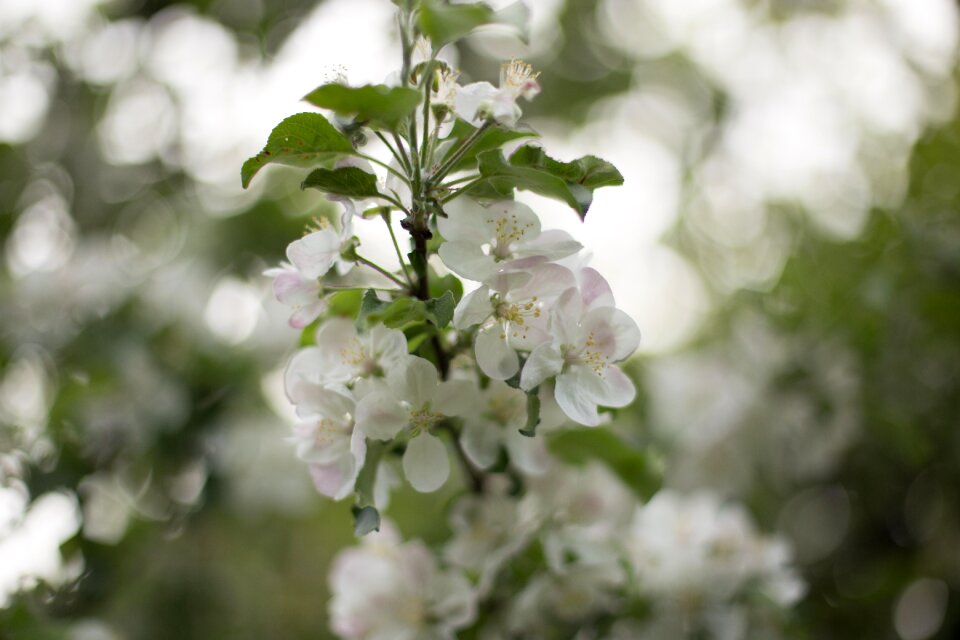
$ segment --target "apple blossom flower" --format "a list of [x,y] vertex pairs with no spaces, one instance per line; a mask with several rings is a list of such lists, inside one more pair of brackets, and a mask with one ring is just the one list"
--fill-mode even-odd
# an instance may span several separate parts
[[446,205],[447,217],[437,217],[438,229],[445,240],[438,252],[445,265],[452,271],[463,277],[478,281],[485,281],[514,260],[539,256],[546,260],[556,260],[574,254],[583,246],[562,230],[541,231],[540,219],[528,205],[514,201],[502,201],[485,206],[467,198],[459,198]]
[[597,406],[622,407],[628,405],[635,398],[635,388],[632,382],[616,364],[630,356],[639,344],[640,334],[635,322],[624,311],[608,306],[587,307],[581,289],[571,288],[562,294],[551,312],[550,325],[553,340],[536,347],[527,359],[521,374],[520,386],[525,390],[531,390],[547,378],[556,377],[554,395],[559,406],[570,419],[588,426],[597,426],[600,422]]
[[490,468],[497,462],[501,449],[505,449],[512,465],[525,473],[535,475],[545,472],[549,460],[542,438],[531,438],[520,433],[527,421],[527,401],[525,393],[494,379],[487,388],[479,392],[473,410],[463,413],[464,426],[459,439],[465,454],[473,464],[482,469]]
[[[548,315],[546,311],[561,293],[575,285],[574,275],[567,268],[551,263],[538,263],[533,259],[519,262],[488,279],[488,283],[464,296],[455,309],[453,323],[459,330],[480,324],[475,343],[475,353],[478,366],[488,377],[497,380],[508,380],[521,369],[517,350],[529,351],[551,340],[548,328]],[[527,269],[525,262],[535,262]]]
[[298,408],[310,396],[312,388],[340,384],[352,387],[357,397],[362,397],[386,377],[386,372],[400,366],[408,356],[406,338],[402,332],[379,324],[362,334],[358,333],[354,323],[345,318],[330,318],[319,327],[314,338],[315,345],[301,349],[291,359],[284,374],[286,394]]
[[360,545],[340,552],[334,560],[329,580],[332,594],[329,609],[332,630],[346,640],[454,640],[457,631],[471,624],[476,617],[476,594],[460,570],[441,570],[431,552],[419,541],[402,542],[390,521],[384,521],[379,532],[368,534]]
[[296,422],[293,428],[294,434],[291,440],[295,443],[298,457],[308,463],[311,476],[318,491],[322,494],[337,500],[343,499],[352,492],[358,475],[366,457],[366,443],[363,434],[354,427],[353,415],[355,407],[354,400],[346,389],[313,389],[309,401],[299,406],[307,415]]
[[325,218],[315,219],[316,227],[301,238],[289,244],[286,251],[288,262],[282,262],[279,267],[266,270],[263,275],[273,278],[273,291],[277,300],[293,309],[289,322],[291,327],[300,329],[311,323],[327,309],[326,301],[322,299],[323,287],[318,280],[334,267],[341,276],[352,268],[352,263],[342,259],[342,252],[352,241],[352,210],[345,206],[341,216],[340,231],[336,230]]
[[530,65],[518,60],[513,60],[501,66],[500,81],[499,87],[494,87],[491,83],[483,81],[469,84],[460,88],[456,97],[456,109],[458,116],[471,123],[481,122],[489,118],[506,127],[514,127],[522,114],[517,102],[521,97],[530,102],[540,91],[540,86],[537,81],[538,73],[534,73]]
[[648,596],[683,603],[725,602],[736,596],[748,583],[756,582],[781,604],[793,604],[803,593],[803,584],[786,565],[791,555],[784,539],[759,537],[745,509],[736,504],[725,504],[715,495],[706,491],[685,495],[667,489],[658,493],[645,505],[637,509],[625,540],[631,567],[639,579],[639,587]]
[[391,440],[405,430],[410,438],[403,456],[402,465],[407,479],[415,489],[421,492],[432,492],[444,484],[449,476],[449,461],[445,444],[431,431],[447,417],[462,415],[475,392],[474,383],[463,380],[439,381],[439,375],[433,364],[423,358],[408,356],[401,365],[387,372],[386,385],[365,395],[357,404],[357,425],[370,439]]
[[444,549],[444,557],[451,564],[465,569],[478,576],[477,589],[481,596],[489,592],[498,572],[505,563],[522,551],[533,538],[536,531],[533,521],[522,519],[517,500],[507,494],[508,484],[505,478],[494,478],[489,480],[483,494],[467,494],[459,498],[451,510],[450,525],[454,533]]

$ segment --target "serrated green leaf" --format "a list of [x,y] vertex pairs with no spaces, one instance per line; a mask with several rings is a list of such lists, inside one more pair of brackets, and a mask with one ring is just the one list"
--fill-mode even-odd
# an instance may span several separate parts
[[331,83],[320,86],[305,96],[304,100],[318,107],[329,109],[340,115],[353,117],[357,121],[372,127],[395,130],[402,121],[414,112],[421,100],[421,93],[414,89],[381,85],[366,85],[358,87],[351,87],[336,83]]
[[[482,132],[469,149],[450,171],[452,173],[473,169],[477,167],[477,156],[482,152],[501,148],[505,144],[515,140],[540,136],[535,131],[520,129],[507,129],[497,126],[491,126]],[[477,129],[461,119],[457,119],[448,139],[457,140],[463,140],[475,133]],[[454,148],[459,145],[455,144]]]
[[301,185],[301,189],[314,188],[329,193],[356,198],[366,198],[380,196],[377,186],[377,177],[357,167],[348,166],[334,169],[316,169],[310,173]]
[[633,446],[605,428],[578,428],[559,432],[551,435],[548,439],[548,447],[552,453],[565,462],[579,466],[590,460],[599,460],[611,469],[623,482],[644,499],[650,498],[660,487],[662,478],[649,454]]
[[623,177],[613,164],[591,155],[581,157],[570,162],[564,162],[558,161],[546,155],[540,147],[525,145],[516,150],[510,157],[510,165],[532,167],[541,169],[570,183],[574,183],[592,191],[597,188],[608,186],[618,186],[623,184]]
[[508,164],[499,150],[485,151],[478,155],[478,167],[480,174],[486,178],[477,190],[470,189],[470,195],[476,197],[484,185],[495,193],[510,194],[514,188],[526,190],[565,202],[584,219],[592,198],[590,192],[582,187],[574,188],[564,180],[539,168],[516,166]]
[[427,318],[437,327],[443,328],[449,325],[453,318],[454,310],[457,304],[452,291],[447,290],[443,295],[437,298],[433,298],[425,302],[425,306]]
[[421,5],[419,15],[419,27],[421,32],[431,40],[435,48],[457,40],[465,36],[477,27],[494,21],[495,14],[491,7],[484,3],[458,4],[454,5],[448,4],[440,0],[424,0]]
[[459,278],[452,274],[448,274],[444,276],[439,276],[431,270],[429,282],[429,293],[431,297],[436,298],[442,297],[448,291],[452,293],[455,303],[459,302],[463,295],[463,285]]
[[258,171],[267,164],[276,163],[300,167],[309,167],[345,155],[353,155],[355,151],[349,140],[330,124],[323,115],[315,113],[301,113],[286,118],[273,129],[264,148],[261,152],[245,161],[241,170],[241,180],[243,188],[247,188],[250,182]]
[[372,315],[379,315],[392,303],[389,301],[384,301],[380,300],[375,291],[370,288],[363,293],[356,320],[357,327],[362,327],[366,325],[368,318]]

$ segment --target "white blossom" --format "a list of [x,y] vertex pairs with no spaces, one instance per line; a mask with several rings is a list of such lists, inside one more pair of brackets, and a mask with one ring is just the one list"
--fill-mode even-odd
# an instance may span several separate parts
[[635,322],[624,312],[613,307],[600,305],[577,288],[570,288],[562,295],[554,306],[550,318],[551,341],[535,348],[526,362],[521,375],[521,387],[526,390],[532,389],[548,378],[555,377],[555,398],[559,406],[571,420],[593,427],[601,422],[597,406],[620,407],[628,405],[635,398],[635,388],[632,382],[616,364],[630,356],[639,344],[640,334]]
[[431,551],[418,541],[402,543],[391,523],[384,521],[379,532],[365,536],[361,545],[341,552],[334,560],[330,576],[332,596],[328,607],[333,631],[346,640],[453,640],[457,631],[469,625],[476,618],[476,594],[460,571],[440,569]]
[[558,230],[541,231],[540,219],[528,205],[514,201],[503,201],[484,206],[468,198],[458,198],[445,206],[446,217],[439,216],[437,220],[438,229],[445,240],[438,252],[446,267],[459,275],[477,281],[485,281],[511,262],[520,258],[540,257],[546,260],[556,260],[577,253],[583,246],[564,231]]
[[513,60],[501,66],[500,84],[497,88],[488,82],[482,81],[462,86],[457,93],[455,102],[457,114],[464,120],[474,123],[481,122],[489,118],[506,127],[514,127],[522,114],[518,101],[521,97],[528,101],[533,99],[540,91],[540,86],[537,80],[539,73],[534,73],[531,66],[519,60]]
[[385,386],[364,396],[357,405],[357,425],[370,439],[391,440],[404,431],[410,437],[403,456],[403,469],[408,480],[415,489],[422,492],[432,492],[444,484],[449,476],[449,460],[445,444],[431,431],[448,417],[461,415],[471,403],[475,388],[473,383],[463,380],[439,381],[439,375],[433,364],[423,358],[408,356],[401,365],[388,372]]

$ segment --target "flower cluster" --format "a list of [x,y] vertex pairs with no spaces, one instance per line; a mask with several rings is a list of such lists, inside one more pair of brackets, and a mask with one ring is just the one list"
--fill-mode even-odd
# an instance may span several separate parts
[[[522,100],[532,100],[541,90],[531,66],[515,60],[503,65],[498,88],[485,81],[462,85],[441,45],[503,16],[482,4],[458,5],[425,0],[400,4],[403,63],[383,84],[352,87],[342,80],[316,88],[304,100],[325,111],[293,115],[275,128],[262,152],[243,165],[244,184],[268,163],[312,168],[302,186],[324,192],[339,224],[320,218],[286,249],[287,262],[270,271],[277,300],[291,308],[290,325],[304,330],[302,348],[288,361],[284,386],[298,418],[291,439],[320,493],[336,500],[354,497],[355,530],[366,542],[339,555],[331,576],[333,629],[344,638],[447,638],[473,624],[487,637],[544,637],[535,621],[554,620],[562,627],[615,614],[629,601],[663,596],[654,583],[645,584],[644,551],[647,506],[599,462],[580,469],[547,447],[547,437],[573,436],[574,458],[620,456],[618,473],[630,475],[641,451],[597,427],[635,399],[635,385],[620,366],[640,344],[639,327],[617,306],[608,282],[585,262],[582,245],[564,231],[544,229],[535,210],[514,197],[518,189],[561,200],[583,219],[595,189],[623,183],[614,166],[592,155],[563,163],[527,141],[537,134],[519,126]],[[462,491],[451,507],[453,537],[437,557],[419,542],[400,543],[396,530],[379,516],[402,477],[418,493],[438,492],[452,477],[451,456],[459,467]],[[352,228],[358,218],[383,220],[396,252],[398,268],[388,269],[368,259]],[[743,585],[721,570],[719,579],[730,599]],[[393,220],[409,235],[409,250],[401,248]],[[766,570],[763,564],[735,577],[747,581]]]

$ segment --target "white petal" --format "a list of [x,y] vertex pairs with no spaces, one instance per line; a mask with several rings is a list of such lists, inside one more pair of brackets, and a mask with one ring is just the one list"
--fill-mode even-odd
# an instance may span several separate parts
[[388,328],[379,323],[371,329],[366,339],[370,351],[384,371],[388,371],[402,365],[404,360],[408,355],[406,338],[402,331]]
[[627,314],[621,310],[611,307],[598,307],[588,312],[582,321],[582,336],[592,336],[593,348],[608,357],[611,362],[618,362],[630,356],[636,349],[640,341],[640,332],[634,320]]
[[525,241],[515,249],[516,256],[542,256],[552,260],[557,260],[571,255],[582,249],[582,245],[566,232],[561,230],[546,230],[537,236]]
[[303,382],[314,384],[325,383],[330,380],[324,375],[330,365],[329,354],[317,347],[306,347],[296,352],[290,360],[284,372],[284,382],[287,398],[296,403],[297,386]]
[[504,434],[503,429],[486,421],[473,421],[466,424],[461,434],[460,442],[466,455],[472,463],[481,468],[489,468],[497,461]]
[[604,370],[603,377],[599,379],[599,384],[591,389],[594,399],[599,405],[608,407],[619,408],[627,406],[635,399],[636,389],[631,379],[617,366],[611,365]]
[[291,315],[288,322],[290,327],[296,329],[302,329],[309,325],[328,309],[326,300],[318,300],[308,305],[295,307],[294,311]]
[[584,371],[585,367],[579,366],[574,366],[556,378],[555,397],[557,403],[566,415],[575,422],[588,426],[596,426],[601,422],[597,410],[597,404],[588,389],[583,385]]
[[545,344],[536,348],[529,356],[522,370],[520,384],[521,388],[528,391],[539,385],[543,381],[560,373],[563,366],[563,359],[558,347],[551,344]]
[[475,352],[477,363],[484,374],[495,380],[505,380],[511,378],[519,369],[519,359],[516,353],[508,344],[503,327],[499,322],[489,327],[480,330],[476,337]]
[[461,276],[476,281],[482,281],[494,274],[497,270],[495,260],[484,253],[479,244],[461,241],[451,241],[441,245],[438,251],[440,257],[448,269]]
[[455,309],[453,320],[454,327],[461,330],[466,329],[474,325],[483,323],[493,312],[489,288],[485,286],[481,286],[463,297]]
[[498,89],[488,82],[483,81],[469,84],[460,88],[457,92],[454,109],[457,115],[468,122],[474,122],[478,120],[477,115],[481,108],[489,104],[497,93]]
[[287,256],[290,262],[307,278],[315,279],[325,274],[330,268],[339,255],[340,247],[340,239],[336,231],[330,227],[309,234],[300,239],[293,242],[287,247]]
[[467,415],[478,408],[479,390],[474,381],[466,380],[451,380],[449,381],[441,382],[437,390],[432,407],[435,412],[447,416],[460,416]]
[[580,324],[584,311],[582,298],[577,288],[571,288],[564,292],[555,303],[551,312],[550,325],[556,341],[563,345],[582,345],[586,336]]
[[420,408],[425,404],[434,400],[437,390],[439,375],[434,365],[426,359],[414,356],[407,356],[400,368],[388,375],[388,384],[398,398],[409,403],[413,408]]
[[403,457],[403,467],[405,475],[415,490],[425,493],[432,492],[440,488],[446,481],[449,475],[449,460],[446,448],[440,439],[428,433],[421,433],[410,441]]
[[469,198],[459,198],[445,205],[444,210],[447,216],[437,216],[437,227],[445,242],[463,242],[479,246],[490,241],[492,236],[489,232],[485,221],[488,216],[485,208],[477,202]]
[[391,392],[372,392],[359,401],[356,408],[356,428],[362,431],[369,438],[381,440],[388,440],[394,437],[409,421],[409,413]]
[[314,415],[342,422],[347,421],[347,416],[353,414],[355,406],[353,400],[346,389],[340,391],[332,389],[322,385],[301,380],[290,389],[290,398],[297,408],[297,414],[303,417],[310,415]]
[[530,475],[541,475],[546,472],[550,464],[550,458],[545,446],[545,440],[542,436],[530,437],[521,434],[516,430],[509,430],[504,435],[504,441],[512,464],[517,468]]

